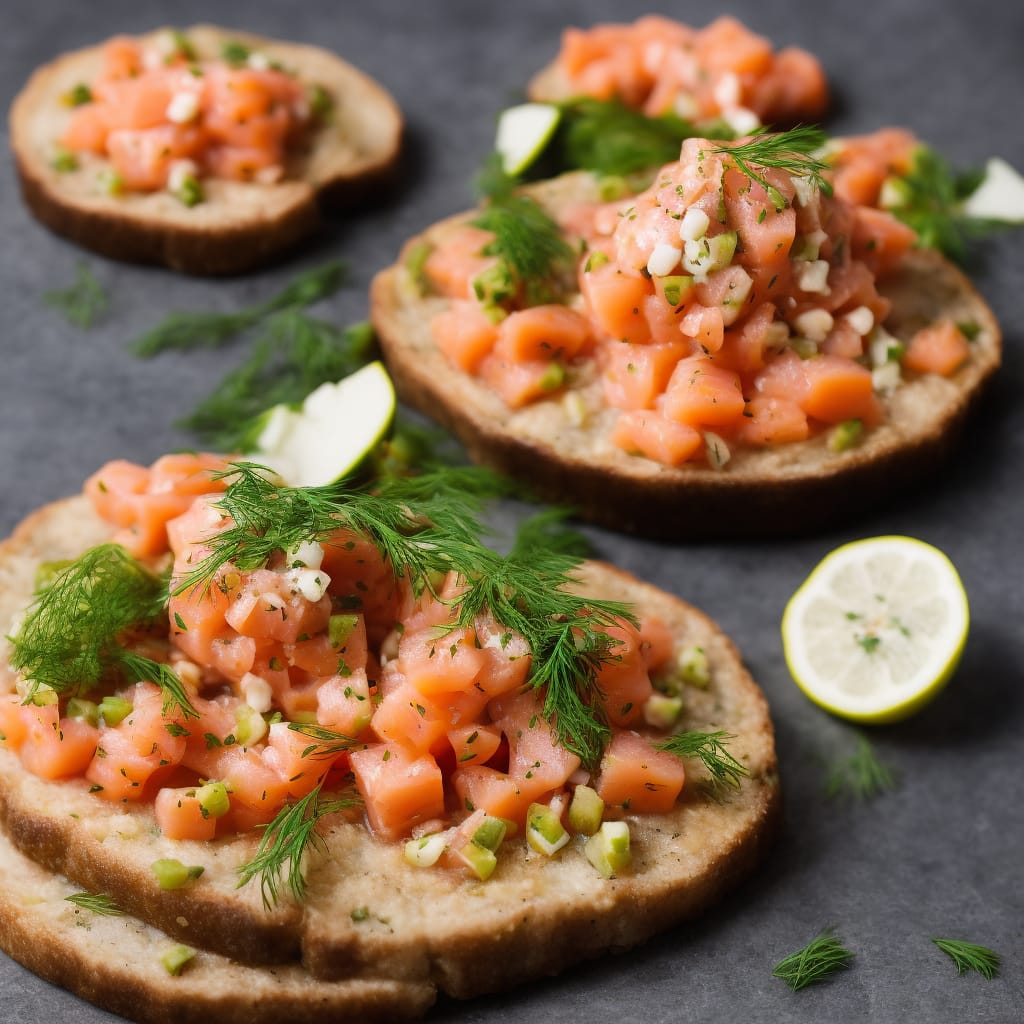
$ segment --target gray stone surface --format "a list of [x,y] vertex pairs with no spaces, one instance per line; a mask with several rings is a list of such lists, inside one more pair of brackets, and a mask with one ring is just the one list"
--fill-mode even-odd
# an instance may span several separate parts
[[[1024,807],[1020,785],[1024,700],[1024,558],[1024,404],[1021,400],[1023,296],[1019,232],[994,240],[984,252],[977,281],[1007,328],[1007,356],[1001,379],[942,479],[849,528],[793,543],[667,546],[590,531],[603,556],[703,606],[736,638],[774,708],[785,797],[785,831],[761,873],[697,924],[672,931],[632,953],[608,958],[502,996],[461,1003],[442,1001],[429,1017],[436,1021],[531,1021],[549,1019],[631,1022],[720,1021],[876,1021],[1007,1022],[1024,1018]],[[373,272],[393,259],[403,238],[470,201],[469,181],[491,143],[495,114],[518,96],[527,77],[554,54],[562,25],[640,14],[648,5],[615,3],[487,2],[225,2],[133,0],[5,4],[0,15],[0,92],[10,99],[33,67],[58,53],[121,32],[206,20],[329,46],[392,88],[409,121],[405,188],[392,202],[336,226],[283,268],[217,283],[116,264],[80,252],[35,224],[21,205],[6,152],[0,160],[0,534],[38,505],[75,491],[95,466],[117,456],[144,462],[192,440],[173,425],[241,355],[240,349],[144,362],[127,355],[127,341],[171,309],[234,308],[273,289],[298,268],[337,254],[352,264],[351,284],[321,311],[345,323],[366,316],[366,287]],[[971,600],[974,627],[961,669],[941,699],[906,724],[871,731],[872,742],[902,778],[899,790],[866,805],[837,803],[823,797],[823,761],[854,744],[854,730],[813,707],[794,686],[784,666],[777,626],[786,600],[821,555],[845,540],[889,532],[917,536],[943,547],[960,569]],[[1024,7],[1001,0],[893,0],[888,4],[734,0],[731,10],[780,43],[800,43],[822,57],[839,99],[830,126],[836,133],[866,131],[887,123],[908,125],[962,166],[997,152],[1024,168],[1020,105],[1024,97]],[[0,956],[0,1021],[39,1024],[58,1019],[94,1024],[115,1018],[45,984]],[[773,964],[831,923],[858,955],[851,971],[827,984],[795,995],[770,974]],[[83,258],[114,295],[109,317],[87,333],[70,327],[39,301],[42,290],[69,282]],[[1001,979],[961,978],[927,940],[932,935],[962,937],[992,946],[1005,957]],[[674,4],[670,13],[700,25],[715,12],[693,2]]]

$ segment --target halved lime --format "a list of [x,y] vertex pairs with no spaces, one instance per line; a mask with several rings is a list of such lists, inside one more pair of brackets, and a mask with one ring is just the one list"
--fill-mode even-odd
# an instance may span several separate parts
[[499,117],[495,144],[495,148],[500,156],[505,173],[513,176],[521,174],[539,157],[552,137],[561,117],[559,106],[546,103],[526,103],[504,110]]
[[919,540],[902,536],[885,536],[856,541],[836,549],[823,559],[789,601],[782,618],[782,637],[787,664],[795,681],[813,701],[839,716],[866,723],[885,723],[905,718],[926,704],[947,682],[959,662],[968,633],[969,615],[967,598],[955,567],[941,551]]
[[322,384],[307,396],[299,410],[281,404],[270,409],[256,443],[255,459],[275,470],[289,485],[302,487],[327,485],[351,474],[373,450],[389,429],[394,416],[396,400],[393,385],[383,365],[377,360],[338,382]]

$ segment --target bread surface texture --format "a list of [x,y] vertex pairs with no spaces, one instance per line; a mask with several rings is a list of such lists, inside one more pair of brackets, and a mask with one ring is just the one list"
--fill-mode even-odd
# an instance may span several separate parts
[[[81,82],[93,81],[102,63],[102,45],[71,52],[36,70],[12,104],[9,121],[10,138],[24,198],[34,215],[53,231],[106,256],[132,262],[161,264],[191,274],[220,275],[244,272],[273,260],[319,228],[324,207],[354,205],[387,185],[398,165],[403,128],[402,116],[392,97],[371,78],[331,53],[314,46],[276,41],[208,25],[198,25],[184,31],[200,57],[218,57],[225,42],[239,42],[294,70],[304,81],[320,84],[332,98],[333,109],[323,123],[312,127],[308,142],[291,157],[283,179],[272,184],[203,178],[204,200],[190,208],[166,191],[106,195],[98,180],[108,161],[88,154],[79,155],[77,170],[62,172],[53,167],[55,150],[72,112],[60,99]],[[166,28],[142,37],[143,42],[156,40]]]
[[[278,992],[280,1006],[342,1006],[352,985],[351,1019],[372,1018],[380,1001],[391,1000],[393,1016],[422,1011],[436,990],[464,998],[557,972],[580,960],[631,947],[677,922],[696,917],[755,867],[773,832],[780,806],[773,731],[766,703],[732,643],[711,620],[690,605],[605,564],[586,562],[583,575],[586,593],[632,602],[640,615],[655,614],[668,625],[679,648],[699,643],[708,653],[712,682],[707,689],[688,688],[682,729],[732,733],[728,749],[750,770],[739,789],[711,798],[701,763],[688,760],[684,793],[670,814],[629,816],[634,865],[616,878],[604,879],[586,860],[579,837],[551,859],[531,851],[521,837],[505,841],[494,876],[481,883],[461,872],[411,867],[403,857],[403,844],[378,842],[360,821],[336,817],[322,821],[323,849],[308,858],[306,899],[300,906],[287,898],[268,912],[256,881],[238,889],[238,867],[252,857],[259,837],[247,834],[206,843],[168,840],[159,833],[150,808],[112,805],[89,793],[83,780],[47,782],[26,772],[16,754],[0,748],[0,825],[6,842],[48,875],[68,877],[75,889],[109,893],[128,914],[118,931],[102,924],[122,963],[143,947],[136,934],[156,928],[171,941],[202,949],[199,960],[224,980],[217,993],[237,984],[239,1005],[250,1006],[263,988],[248,989],[249,976]],[[38,561],[72,556],[110,536],[81,497],[41,509],[0,548],[0,620],[7,624],[30,600]],[[26,911],[9,895],[0,899],[0,939],[6,951],[46,976],[141,1020],[165,1019],[109,1000],[103,971],[90,972],[90,989],[74,970],[55,967],[33,949],[59,950],[66,939],[67,914]],[[150,865],[164,856],[206,869],[198,882],[170,893],[159,890]],[[146,1006],[175,998],[167,980],[160,976],[146,993]]]
[[[407,244],[396,263],[377,274],[371,289],[371,313],[388,366],[401,398],[454,431],[475,459],[521,479],[532,494],[572,506],[581,516],[612,528],[673,540],[796,535],[835,526],[932,474],[952,451],[969,409],[1001,362],[1001,333],[994,315],[966,276],[934,250],[913,249],[898,271],[880,282],[880,291],[894,302],[885,328],[905,341],[918,329],[942,318],[978,325],[969,360],[951,376],[922,375],[906,381],[883,401],[886,422],[866,432],[859,444],[842,452],[831,451],[825,433],[797,443],[758,448],[738,447],[722,470],[695,463],[676,468],[625,452],[607,439],[619,411],[606,405],[592,360],[574,364],[568,388],[582,404],[569,411],[561,393],[513,411],[479,379],[454,367],[432,340],[430,321],[449,300],[418,292],[404,259],[424,242],[436,244],[473,215],[467,214],[441,221]],[[527,187],[527,191],[552,213],[598,199],[596,179],[583,171]]]

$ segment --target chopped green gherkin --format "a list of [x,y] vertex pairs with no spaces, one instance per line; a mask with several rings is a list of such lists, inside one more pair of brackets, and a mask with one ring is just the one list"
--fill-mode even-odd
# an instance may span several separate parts
[[161,962],[169,974],[173,976],[178,976],[188,963],[196,957],[196,950],[184,945],[175,945],[165,951],[161,957]]
[[196,206],[204,200],[204,193],[202,185],[198,179],[193,175],[187,175],[181,183],[175,194],[176,196],[183,205],[189,208]]
[[545,369],[538,382],[541,389],[545,391],[556,391],[564,385],[566,378],[566,371],[564,366],[560,363],[556,362],[552,362]]
[[365,906],[361,906],[353,909],[350,913],[351,920],[356,923],[360,923],[369,919],[370,915],[368,908]]
[[976,321],[959,321],[957,326],[968,342],[972,342],[976,340],[981,332],[981,327]]
[[497,866],[497,857],[495,852],[471,840],[458,852],[460,857],[469,869],[482,881],[486,881],[493,873]]
[[688,294],[693,284],[693,278],[687,275],[675,275],[661,278],[661,282],[664,296],[669,305],[678,306]]
[[682,679],[685,683],[700,688],[706,688],[710,682],[710,669],[706,651],[702,646],[696,644],[688,646],[681,651],[678,658],[679,671]]
[[234,736],[240,746],[249,746],[259,741],[267,734],[268,726],[263,716],[253,708],[243,704],[236,708],[235,714],[237,726]]
[[24,703],[39,707],[51,706],[59,703],[59,696],[52,688],[44,684],[36,686],[28,696]]
[[473,834],[472,842],[488,850],[495,851],[499,848],[506,835],[507,827],[503,819],[489,815],[487,815]]
[[151,866],[152,871],[161,889],[167,891],[179,890],[203,875],[205,869],[201,866],[187,866],[178,860],[170,858],[162,858],[153,862]]
[[603,252],[598,250],[589,254],[584,269],[585,273],[589,273],[610,262],[610,258]]
[[679,695],[671,696],[656,692],[645,701],[643,713],[645,721],[654,728],[671,729],[678,721],[683,709],[683,700]]
[[629,828],[627,822],[617,821],[609,821],[603,823],[599,831],[587,840],[584,851],[589,862],[606,878],[611,878],[629,866],[632,860]]
[[98,709],[99,716],[106,725],[110,727],[116,726],[121,722],[131,713],[133,706],[129,700],[115,696],[106,696],[101,700]]
[[425,240],[421,240],[413,245],[406,255],[404,264],[405,269],[417,292],[421,297],[429,294],[431,290],[431,283],[426,273],[426,264],[434,249],[433,244]]
[[334,100],[328,90],[318,83],[313,83],[307,89],[307,99],[311,115],[318,120],[326,120],[334,110]]
[[610,202],[627,197],[630,193],[629,183],[623,175],[605,175],[600,178],[598,184],[598,194],[601,202]]
[[529,806],[527,817],[526,839],[531,848],[546,856],[552,856],[569,842],[569,834],[562,825],[558,814],[549,806],[534,803]]
[[94,98],[91,89],[84,83],[79,83],[74,86],[62,97],[62,101],[66,106],[77,107],[91,103]]
[[832,452],[839,453],[844,452],[854,447],[860,439],[863,432],[863,422],[859,419],[851,419],[838,424],[829,435],[828,446]]
[[359,623],[359,615],[347,613],[339,613],[330,615],[328,630],[329,641],[333,649],[339,648],[346,644]]
[[503,303],[514,298],[517,290],[517,284],[507,264],[498,262],[476,276],[472,282],[474,293],[479,302],[486,306],[499,306]]
[[204,818],[209,817],[217,818],[222,817],[230,811],[230,800],[227,787],[223,782],[210,782],[196,789],[196,797]]
[[592,836],[600,829],[605,807],[604,801],[593,788],[585,785],[576,785],[568,812],[568,822],[573,831],[580,835]]
[[106,169],[99,174],[97,180],[97,184],[99,191],[103,194],[110,196],[117,196],[123,194],[125,187],[124,180],[120,174],[110,169]]
[[78,170],[80,166],[78,158],[74,153],[68,150],[61,148],[56,151],[51,161],[51,165],[54,170],[59,173],[69,173]]
[[96,728],[99,723],[99,710],[97,704],[91,701],[76,697],[69,700],[66,711],[66,717],[83,721]]

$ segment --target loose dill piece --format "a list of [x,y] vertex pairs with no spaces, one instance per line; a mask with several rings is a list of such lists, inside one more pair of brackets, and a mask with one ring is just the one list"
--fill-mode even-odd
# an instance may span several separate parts
[[656,745],[657,749],[665,751],[681,758],[699,758],[711,776],[714,787],[727,786],[738,789],[742,778],[749,776],[749,769],[735,758],[728,750],[725,743],[735,737],[723,731],[713,733],[691,732],[681,733],[670,737]]
[[216,389],[178,424],[195,433],[202,443],[223,452],[252,450],[262,428],[261,414],[276,404],[297,404],[322,383],[336,381],[354,372],[366,363],[374,348],[375,340],[372,328],[368,323],[359,323],[343,329],[328,321],[312,318],[301,308],[289,308],[271,315],[261,331],[247,360],[223,378]]
[[562,508],[548,508],[519,522],[510,556],[522,560],[529,559],[536,550],[543,550],[577,558],[585,558],[592,553],[592,545],[586,536],[567,525],[566,521],[571,514],[571,510]]
[[239,333],[255,325],[271,314],[286,309],[300,310],[313,303],[334,294],[343,284],[346,272],[345,265],[339,261],[331,261],[325,265],[305,271],[292,280],[278,293],[268,300],[232,313],[180,312],[171,313],[156,326],[136,339],[131,345],[132,351],[140,357],[148,358],[169,350],[192,350],[200,348],[217,348]]
[[828,797],[846,796],[866,801],[894,789],[898,782],[892,770],[879,760],[873,747],[864,736],[858,736],[856,751],[850,756],[831,764],[825,783],[825,792]]
[[258,876],[265,908],[270,911],[278,904],[282,887],[287,887],[296,902],[301,902],[305,897],[306,883],[302,860],[309,847],[323,847],[323,841],[317,831],[317,826],[323,817],[355,806],[359,802],[355,797],[349,796],[326,801],[321,799],[321,786],[319,785],[306,796],[293,804],[285,806],[266,827],[253,859],[239,868],[239,889]]
[[84,329],[90,328],[109,307],[109,296],[87,264],[81,262],[77,268],[75,281],[66,288],[47,291],[42,296],[45,303],[62,314],[69,323]]
[[943,952],[951,958],[957,969],[957,974],[961,975],[968,971],[974,971],[980,974],[987,980],[991,980],[998,975],[1001,962],[1000,955],[987,947],[960,940],[933,938],[930,940]]
[[555,300],[562,291],[563,282],[570,279],[576,254],[556,223],[537,201],[527,196],[498,189],[492,194],[489,203],[471,224],[494,234],[494,240],[484,247],[483,254],[498,257],[500,269],[515,288],[521,290],[526,305],[535,305]]
[[120,916],[124,913],[116,904],[111,896],[103,893],[95,894],[83,891],[65,897],[65,901],[70,903],[81,909],[103,916]]
[[784,170],[793,175],[806,178],[824,194],[832,195],[832,186],[822,175],[830,166],[814,154],[822,149],[827,140],[825,133],[816,127],[800,126],[785,132],[758,135],[746,143],[728,144],[714,148],[710,152],[728,157],[745,176],[763,187],[776,209],[782,210],[787,202],[779,190],[769,182],[757,168],[772,168]]
[[30,682],[29,699],[43,686],[61,694],[75,695],[89,690],[114,671],[131,681],[152,681],[163,690],[165,711],[175,706],[187,716],[198,717],[175,673],[168,666],[136,654],[122,642],[126,633],[157,621],[164,612],[167,598],[166,580],[154,575],[117,544],[110,543],[96,546],[56,573],[51,582],[38,592],[17,633],[10,640],[12,645],[11,666]]
[[854,954],[845,948],[835,935],[833,929],[826,929],[813,939],[808,945],[784,958],[774,967],[773,976],[780,978],[796,992],[810,985],[822,981],[838,971],[849,967]]

